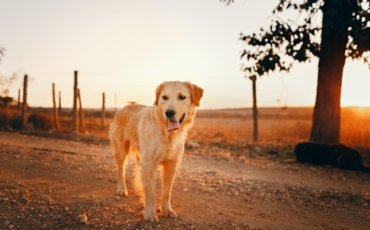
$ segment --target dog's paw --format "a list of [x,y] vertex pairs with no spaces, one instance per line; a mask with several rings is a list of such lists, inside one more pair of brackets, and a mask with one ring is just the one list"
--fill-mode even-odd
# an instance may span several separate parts
[[177,217],[177,214],[171,209],[162,208],[161,211],[163,216],[173,217],[173,218]]
[[127,197],[128,195],[128,191],[126,190],[118,189],[117,191],[117,195],[122,196],[123,196]]
[[154,222],[158,223],[159,222],[158,217],[154,211],[154,213],[152,212],[145,211],[144,216],[144,220],[147,221]]

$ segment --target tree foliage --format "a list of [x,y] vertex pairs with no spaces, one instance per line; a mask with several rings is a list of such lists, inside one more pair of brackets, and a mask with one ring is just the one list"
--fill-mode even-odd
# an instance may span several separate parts
[[0,96],[5,96],[5,97],[9,95],[10,91],[10,90],[17,81],[18,79],[18,75],[16,74],[11,75],[13,76],[8,77],[0,76]]
[[[320,35],[322,28],[322,24],[317,22],[322,14],[322,8],[325,3],[325,0],[306,0],[301,3],[290,0],[279,0],[278,4],[273,11],[273,15],[269,26],[261,28],[260,32],[249,35],[240,34],[240,40],[245,41],[246,47],[242,52],[241,57],[247,61],[242,70],[253,75],[255,74],[259,76],[275,71],[289,71],[295,62],[306,62],[311,60],[315,57],[320,58]],[[345,56],[354,59],[361,59],[370,66],[370,13],[369,0],[344,0],[349,2],[351,12],[350,17],[343,17],[343,21],[348,27],[348,39]],[[298,12],[299,16],[297,20],[283,20],[280,16],[290,10],[294,10]],[[333,17],[343,13],[333,9],[330,13]],[[220,0],[229,4],[234,0]],[[330,27],[332,23],[328,22],[324,26]]]
[[[14,101],[14,99],[13,98],[8,96],[12,87],[16,82],[18,78],[17,74],[13,74],[13,75],[9,77],[5,77],[1,75],[0,76],[0,105],[2,105],[5,107],[7,107],[10,103]],[[0,48],[0,64],[4,53],[5,49],[1,47]]]

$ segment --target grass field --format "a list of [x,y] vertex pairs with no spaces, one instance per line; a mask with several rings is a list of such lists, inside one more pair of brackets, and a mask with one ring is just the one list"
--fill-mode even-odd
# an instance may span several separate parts
[[[213,143],[219,143],[227,145],[244,145],[253,142],[253,128],[252,111],[249,107],[239,109],[203,110],[198,110],[194,125],[188,137],[188,141],[198,142],[206,144]],[[294,144],[298,142],[309,140],[312,118],[312,108],[304,107],[300,107],[283,109],[279,108],[260,108],[258,122],[259,130],[259,143],[270,144]],[[342,108],[341,117],[341,131],[340,135],[342,143],[353,146],[357,146],[370,147],[370,108],[354,107]],[[100,114],[98,110],[85,110],[85,128],[79,132],[86,136],[92,136],[103,140],[107,140],[109,126],[114,115],[113,111],[108,112],[105,121],[105,130],[102,129]],[[65,133],[72,131],[72,119],[68,114],[69,111],[65,110],[60,118],[61,128],[60,132]],[[13,117],[21,114],[11,110],[6,110],[2,109],[0,112],[0,120],[4,120],[7,116]],[[31,109],[31,111],[43,112],[51,115],[50,109],[39,109]]]
[[[218,141],[232,144],[239,143],[250,143],[253,139],[253,123],[251,109],[229,109],[227,110],[200,110],[197,115],[193,129],[189,136],[189,138],[195,141],[210,142]],[[258,124],[259,126],[259,142],[268,144],[271,143],[291,144],[309,140],[312,118],[312,108],[289,108],[283,110],[279,108],[260,108]],[[370,147],[370,108],[342,108],[341,117],[341,142],[350,145],[358,145],[366,147]]]

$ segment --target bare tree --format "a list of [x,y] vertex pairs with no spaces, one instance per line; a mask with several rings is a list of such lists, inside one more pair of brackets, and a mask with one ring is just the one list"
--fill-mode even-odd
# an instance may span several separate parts
[[[307,0],[301,1],[279,0],[275,9],[269,26],[261,28],[260,32],[249,35],[240,34],[240,39],[245,42],[246,48],[240,56],[248,63],[243,66],[243,71],[252,75],[262,76],[275,71],[289,71],[295,62],[308,62],[315,57],[319,58],[317,90],[310,141],[326,143],[338,143],[340,139],[340,100],[343,70],[346,58],[361,59],[370,66],[370,15],[369,0]],[[299,13],[299,20],[283,20],[279,14],[291,10]],[[321,23],[317,24],[315,19],[322,13],[323,17]],[[229,4],[234,0],[220,0]]]

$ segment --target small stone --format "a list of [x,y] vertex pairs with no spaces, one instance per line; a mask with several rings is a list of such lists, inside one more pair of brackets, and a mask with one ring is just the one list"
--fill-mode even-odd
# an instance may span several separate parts
[[77,218],[78,222],[82,224],[86,223],[88,219],[85,213],[83,214],[78,216]]
[[66,209],[64,210],[69,211],[69,208],[67,207],[64,208]]
[[11,223],[9,221],[5,221],[5,225],[9,225]]
[[10,229],[13,229],[14,227],[14,225],[8,225],[9,230]]

